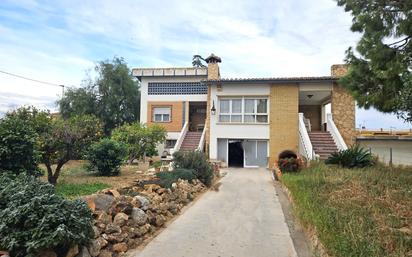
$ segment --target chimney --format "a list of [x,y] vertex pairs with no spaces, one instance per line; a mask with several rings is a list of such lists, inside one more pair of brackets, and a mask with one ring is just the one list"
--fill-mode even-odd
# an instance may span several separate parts
[[335,64],[331,66],[331,76],[340,77],[342,77],[346,75],[348,71],[348,67],[350,67],[346,64]]
[[220,74],[219,67],[218,63],[221,63],[221,58],[217,56],[212,53],[210,56],[205,59],[208,65],[208,80],[219,80],[220,78]]

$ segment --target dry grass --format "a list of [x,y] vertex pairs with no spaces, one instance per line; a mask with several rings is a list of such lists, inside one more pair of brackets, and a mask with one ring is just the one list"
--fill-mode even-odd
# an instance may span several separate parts
[[295,211],[304,224],[315,229],[320,239],[329,252],[333,256],[412,256],[412,168],[390,168],[382,166],[370,168],[350,170],[318,164],[298,174],[285,174],[282,179],[291,192],[295,203]]
[[[86,167],[89,162],[81,160],[77,160],[75,161],[70,161],[63,166],[62,171],[58,180],[58,183],[73,184],[93,184],[98,183],[107,184],[114,188],[129,186],[135,181],[146,177],[145,173],[149,167],[148,164],[130,165],[125,165],[121,167],[121,171],[119,176],[115,176],[107,177],[98,175],[87,171]],[[47,176],[43,176],[42,179],[47,180]],[[45,170],[45,167],[40,167]]]

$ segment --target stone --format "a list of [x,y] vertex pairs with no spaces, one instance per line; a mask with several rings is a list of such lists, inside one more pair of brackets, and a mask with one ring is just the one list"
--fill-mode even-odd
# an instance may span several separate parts
[[127,238],[128,234],[124,233],[113,233],[115,234],[110,234],[105,237],[105,240],[109,241],[107,242],[115,243],[122,242]]
[[75,246],[70,247],[65,257],[74,257],[79,253],[79,249],[78,245],[73,245]]
[[115,197],[120,197],[120,193],[116,190],[114,189],[110,189],[109,192]]
[[54,251],[50,250],[43,250],[45,251],[41,251],[37,256],[38,257],[57,257],[57,255]]
[[88,250],[85,246],[83,246],[80,251],[78,255],[75,257],[91,257],[91,256]]
[[90,210],[92,210],[94,212],[96,210],[96,206],[94,201],[93,198],[89,197],[86,197],[82,199],[86,202],[86,203]]
[[101,247],[102,248],[106,247],[108,243],[108,241],[102,237],[98,237],[96,240],[98,241]]
[[126,224],[126,223],[129,218],[130,217],[126,214],[121,212],[119,214],[118,212],[114,218],[113,223],[114,224],[120,226],[120,227]]
[[159,194],[162,194],[166,192],[167,190],[164,188],[160,188],[155,191]]
[[108,225],[108,224],[112,223],[112,216],[106,213],[106,212],[102,212],[98,215],[97,220],[104,224]]
[[143,225],[147,223],[148,219],[148,217],[146,213],[142,210],[138,208],[134,207],[136,208],[133,208],[132,212],[130,217],[139,225]]
[[100,231],[98,227],[94,226],[92,227],[93,229],[94,238],[95,240],[98,236],[99,238],[100,232]]
[[95,207],[95,210],[102,210],[106,212],[107,212],[114,201],[114,197],[112,195],[104,194],[93,194],[95,195],[88,196],[82,199],[92,199],[94,203]]
[[108,234],[117,233],[121,233],[122,230],[121,230],[120,226],[113,224],[108,224],[105,231]]
[[106,249],[104,250],[102,250],[99,255],[99,257],[112,257],[113,255],[114,254],[110,251]]
[[129,203],[127,200],[122,199],[117,202],[116,201],[110,209],[109,213],[113,215],[117,215],[116,214],[121,212],[126,214],[129,215],[132,211],[133,206],[130,201]]
[[113,251],[121,253],[119,252],[125,252],[129,249],[128,248],[126,243],[116,243],[118,244],[114,244],[113,247]]
[[166,221],[166,218],[162,215],[157,215],[155,218],[155,225],[159,227],[163,225]]
[[87,248],[90,255],[90,256],[95,257],[97,257],[99,255],[101,248],[100,242],[98,240],[94,239],[92,240],[90,240],[90,241]]
[[147,198],[143,196],[138,195],[132,198],[134,199],[132,200],[140,202],[140,208],[145,211],[148,210],[148,209],[150,202]]

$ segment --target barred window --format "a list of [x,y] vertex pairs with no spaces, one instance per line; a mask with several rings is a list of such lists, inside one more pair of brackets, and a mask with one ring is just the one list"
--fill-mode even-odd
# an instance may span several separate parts
[[152,83],[148,83],[148,94],[151,95],[192,95],[207,94],[207,85],[200,82],[178,82],[174,83],[170,82],[154,82]]

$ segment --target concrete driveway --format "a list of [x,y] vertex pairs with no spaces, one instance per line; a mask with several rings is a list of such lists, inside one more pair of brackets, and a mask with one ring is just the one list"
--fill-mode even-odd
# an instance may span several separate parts
[[285,219],[284,215],[273,185],[270,172],[265,169],[224,169],[227,174],[221,181],[222,183],[219,192],[209,191],[204,195],[155,238],[142,250],[133,252],[128,256],[139,257],[156,257],[160,256],[175,257],[213,256],[218,257],[264,257],[275,256],[280,257],[297,256]]

